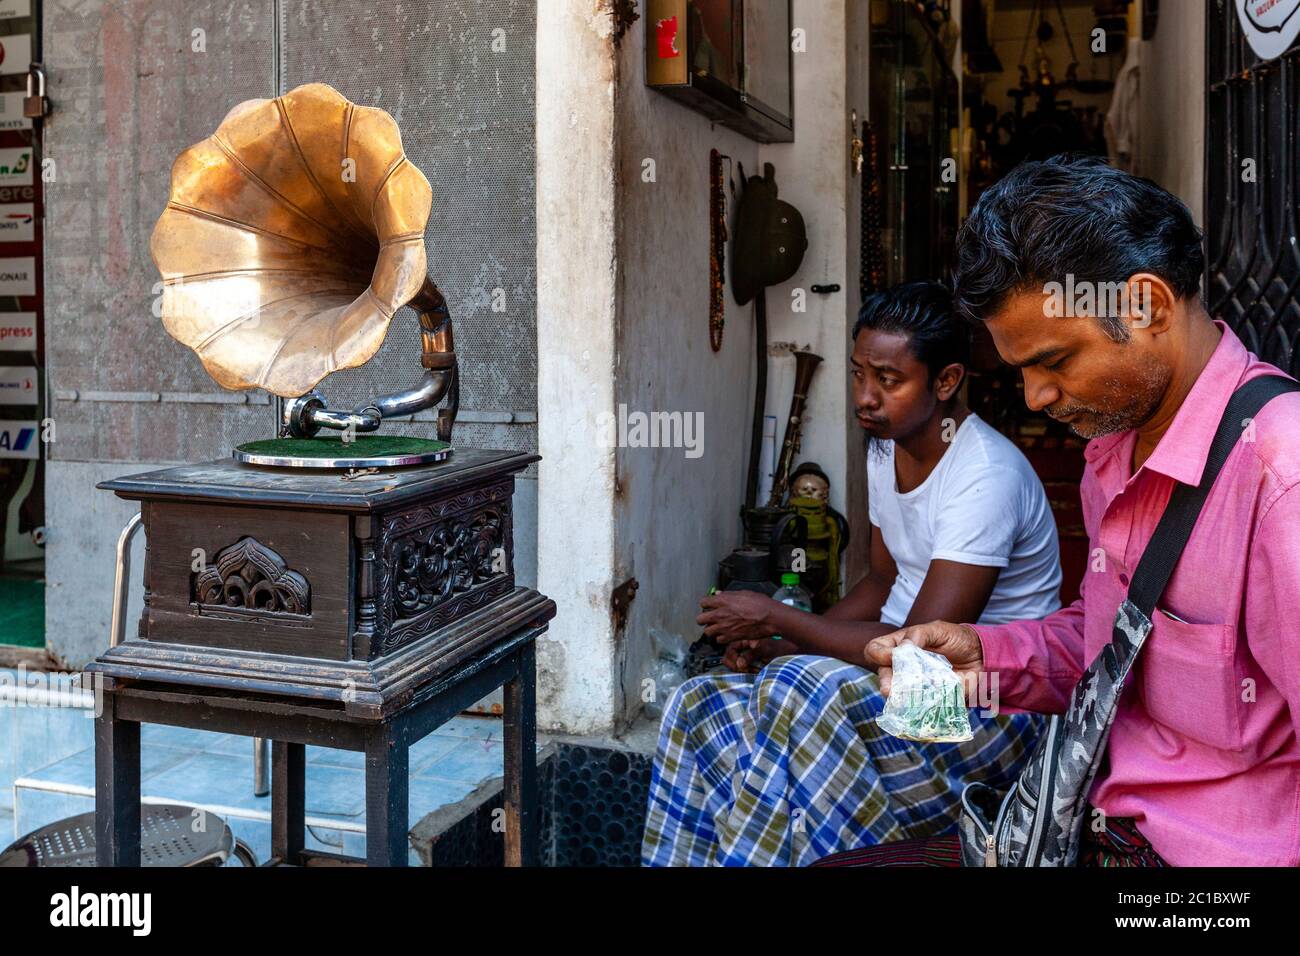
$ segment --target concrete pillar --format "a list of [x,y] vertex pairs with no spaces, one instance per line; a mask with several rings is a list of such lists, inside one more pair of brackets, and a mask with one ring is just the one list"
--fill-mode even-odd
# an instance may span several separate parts
[[597,446],[595,424],[615,411],[616,265],[615,50],[609,1],[589,4],[556,3],[538,21],[536,35],[538,439],[541,461],[538,484],[538,589],[557,601],[558,613],[545,640],[539,644],[539,722],[543,728],[594,734],[612,728],[616,709],[615,647],[610,605],[615,556],[615,450]]

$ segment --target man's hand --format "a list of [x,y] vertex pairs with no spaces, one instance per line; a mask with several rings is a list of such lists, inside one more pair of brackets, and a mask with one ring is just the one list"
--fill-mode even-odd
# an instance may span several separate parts
[[777,657],[800,654],[798,647],[788,640],[769,639],[758,640],[742,639],[727,644],[722,663],[731,670],[738,673],[756,673]]
[[697,618],[697,623],[704,627],[704,634],[724,646],[736,640],[758,640],[771,636],[772,631],[766,627],[772,607],[780,606],[771,597],[752,591],[729,591],[707,596],[699,602],[704,610]]
[[882,695],[888,696],[892,679],[892,657],[894,648],[900,643],[907,642],[945,657],[967,685],[968,700],[972,688],[970,684],[983,669],[982,645],[976,632],[968,625],[934,621],[929,623],[903,628],[870,641],[865,648],[865,656],[868,666],[877,670]]

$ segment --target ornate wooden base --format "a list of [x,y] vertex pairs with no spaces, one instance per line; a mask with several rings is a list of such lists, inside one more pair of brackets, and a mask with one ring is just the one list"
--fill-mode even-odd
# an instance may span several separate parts
[[404,865],[407,857],[408,746],[497,687],[504,687],[508,862],[525,865],[536,860],[534,641],[555,614],[554,602],[514,581],[512,525],[513,477],[538,456],[466,449],[444,462],[349,479],[333,472],[279,471],[224,460],[115,479],[98,486],[140,503],[145,532],[145,607],[136,637],[108,649],[87,669],[105,675],[105,710],[96,723],[97,857],[101,865],[139,865],[139,724],[150,721],[273,739],[273,842],[278,862],[304,863],[304,754],[307,743],[366,753],[367,857],[374,865]]
[[341,707],[344,713],[361,718],[378,719],[401,708],[419,688],[519,630],[545,624],[555,613],[554,602],[530,589],[516,588],[509,596],[391,654],[377,659],[340,662],[292,658],[255,651],[233,650],[220,651],[155,641],[131,640],[102,654],[86,669],[112,678],[151,685],[174,685],[260,695],[274,695]]

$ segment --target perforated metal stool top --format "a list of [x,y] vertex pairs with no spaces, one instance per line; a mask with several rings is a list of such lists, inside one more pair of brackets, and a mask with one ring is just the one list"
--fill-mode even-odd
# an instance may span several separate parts
[[[146,804],[141,806],[141,865],[147,867],[220,866],[234,853],[247,866],[256,866],[256,859],[246,845],[236,839],[223,819],[196,807],[169,804],[159,805]],[[90,812],[60,820],[25,835],[0,854],[0,867],[83,867],[96,865],[95,813]]]

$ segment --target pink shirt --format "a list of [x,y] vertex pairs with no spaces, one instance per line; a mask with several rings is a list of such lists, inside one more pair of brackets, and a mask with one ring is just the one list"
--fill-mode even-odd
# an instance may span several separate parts
[[[1120,702],[1104,762],[1091,792],[1091,802],[1109,815],[1132,817],[1159,854],[1173,865],[1300,865],[1300,489],[1300,392],[1273,398],[1230,454],[1155,613],[1153,627]],[[1111,638],[1112,622],[1135,567],[1172,492],[1174,481],[1198,484],[1219,419],[1233,390],[1243,381],[1278,370],[1256,358],[1222,322],[1222,338],[1165,435],[1137,473],[1131,474],[1135,431],[1106,436],[1088,443],[1080,496],[1092,554],[1078,602],[1038,621],[979,627],[986,670],[998,672],[1000,701],[1011,709],[1061,713],[1082,670]]]

